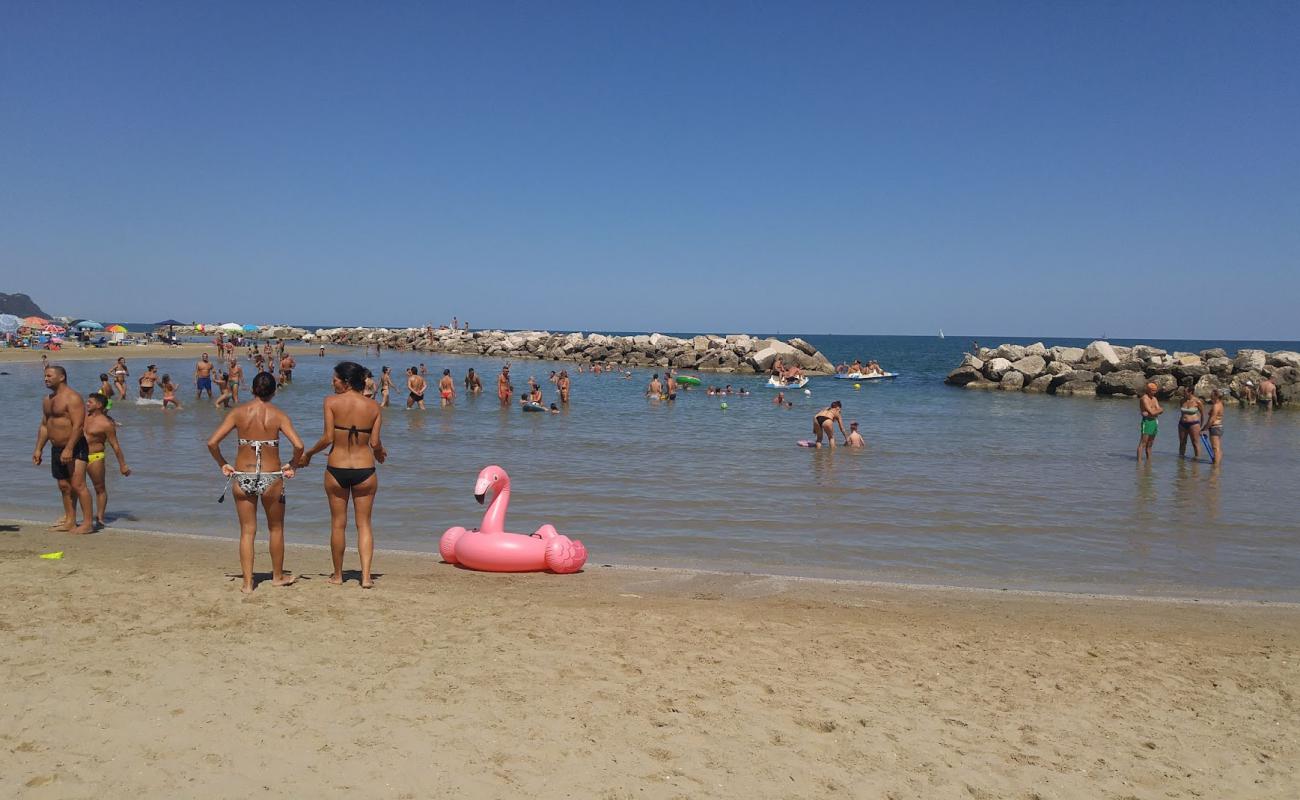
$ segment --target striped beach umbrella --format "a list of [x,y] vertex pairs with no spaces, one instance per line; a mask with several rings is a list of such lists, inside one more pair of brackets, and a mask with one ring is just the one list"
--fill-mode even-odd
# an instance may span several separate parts
[[48,323],[42,327],[42,331],[47,334],[62,334],[66,332],[66,327],[53,323]]
[[112,333],[126,333],[128,332],[127,328],[119,324],[112,324],[103,329],[107,332]]

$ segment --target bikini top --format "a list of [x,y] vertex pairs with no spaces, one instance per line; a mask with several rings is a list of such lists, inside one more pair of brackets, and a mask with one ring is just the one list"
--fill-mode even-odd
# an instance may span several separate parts
[[363,433],[370,434],[374,428],[359,429],[354,425],[346,427],[335,425],[334,430],[341,430],[347,432],[349,445],[350,444],[359,439],[359,435]]

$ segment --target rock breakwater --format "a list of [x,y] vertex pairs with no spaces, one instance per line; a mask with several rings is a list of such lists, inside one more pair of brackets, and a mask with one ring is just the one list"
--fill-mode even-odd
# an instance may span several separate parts
[[1136,396],[1149,383],[1156,383],[1158,397],[1169,398],[1181,386],[1192,386],[1197,395],[1206,399],[1214,388],[1245,399],[1265,378],[1275,383],[1280,403],[1300,403],[1300,353],[1292,351],[1269,352],[1257,349],[1239,349],[1232,358],[1221,348],[1203,350],[1198,353],[1173,352],[1146,345],[1128,347],[1097,340],[1086,347],[1048,347],[1040,342],[1025,346],[1005,343],[995,348],[981,348],[977,354],[966,354],[959,366],[947,375],[946,384],[972,389],[990,389],[1044,393],[1069,396]]
[[461,330],[425,328],[393,329],[376,328],[344,328],[317,330],[316,340],[351,346],[381,346],[397,350],[423,351],[511,359],[535,359],[628,366],[657,366],[727,373],[766,373],[779,358],[786,365],[796,364],[809,374],[826,375],[835,372],[830,361],[804,340],[796,338],[785,341],[742,334],[698,336],[683,338],[656,333],[630,336],[614,336],[597,333],[554,333],[545,331]]

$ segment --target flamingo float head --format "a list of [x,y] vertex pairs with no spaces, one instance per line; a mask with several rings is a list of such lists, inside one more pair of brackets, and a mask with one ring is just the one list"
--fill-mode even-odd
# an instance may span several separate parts
[[489,465],[480,472],[476,480],[474,491],[475,498],[480,504],[484,503],[488,492],[492,491],[494,497],[509,487],[509,478],[504,469],[496,465]]

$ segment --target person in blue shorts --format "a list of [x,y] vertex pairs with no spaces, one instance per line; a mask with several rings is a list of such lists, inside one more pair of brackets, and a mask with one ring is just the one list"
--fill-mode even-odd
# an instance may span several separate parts
[[209,361],[209,357],[207,353],[203,353],[200,360],[196,364],[195,370],[196,388],[196,401],[202,397],[202,393],[206,390],[209,401],[213,399],[212,388],[212,375],[215,365]]

